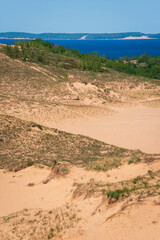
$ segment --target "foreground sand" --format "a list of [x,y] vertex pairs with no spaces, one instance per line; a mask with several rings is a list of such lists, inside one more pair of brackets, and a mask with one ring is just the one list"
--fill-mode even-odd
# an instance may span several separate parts
[[[86,171],[85,169],[76,167],[72,167],[69,174],[64,177],[60,178],[56,178],[47,184],[43,184],[43,182],[48,176],[50,172],[50,169],[45,167],[41,168],[34,167],[30,167],[15,173],[11,172],[7,172],[4,170],[0,170],[1,195],[0,200],[0,216],[6,216],[12,213],[23,210],[25,208],[40,208],[48,210],[54,208],[59,207],[71,200],[73,188],[74,183],[87,183],[91,180],[100,181],[111,183],[123,181],[132,179],[138,176],[142,176],[146,174],[150,170],[154,172],[155,171],[160,168],[159,160],[149,164],[141,163],[134,165],[125,165],[115,169],[107,171],[107,173],[103,172]],[[32,188],[27,185],[33,183],[35,184]]]
[[[107,201],[101,196],[83,198],[83,196],[73,198],[73,194],[76,184],[83,184],[92,181],[112,183],[129,180],[138,176],[142,176],[148,173],[148,171],[157,171],[160,167],[159,161],[155,161],[149,164],[141,163],[134,165],[126,165],[122,166],[117,169],[111,170],[106,173],[90,171],[89,172],[82,168],[71,167],[70,172],[66,177],[53,178],[48,184],[43,184],[43,182],[51,172],[47,167],[33,167],[33,166],[16,173],[0,170],[1,193],[0,194],[0,217],[1,215],[0,235],[1,239],[21,239],[20,236],[24,239],[47,239],[47,237],[39,238],[38,232],[29,237],[27,233],[28,224],[35,219],[35,214],[40,209],[46,211],[50,212],[60,208],[64,211],[64,207],[68,205],[69,213],[74,211],[77,216],[74,220],[68,219],[68,224],[75,220],[74,228],[70,226],[57,235],[56,239],[62,239],[66,240],[73,239],[95,240],[99,239],[104,240],[106,239],[127,240],[130,235],[130,239],[143,240],[158,240],[160,237],[160,196],[146,198],[139,200],[133,197],[131,202],[127,199],[122,199],[114,204],[108,205]],[[43,221],[37,221],[36,229],[43,228]],[[29,216],[28,222],[23,223],[24,216]],[[28,209],[30,215],[24,215],[24,209]],[[34,186],[28,186],[29,183],[34,183]],[[16,229],[11,232],[15,225]]]

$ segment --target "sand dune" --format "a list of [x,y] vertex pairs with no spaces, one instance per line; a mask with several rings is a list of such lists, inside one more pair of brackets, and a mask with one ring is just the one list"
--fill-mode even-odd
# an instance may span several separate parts
[[[23,210],[25,208],[32,209],[30,208],[35,208],[50,209],[59,207],[63,205],[71,200],[71,193],[73,189],[73,184],[78,183],[86,183],[93,179],[97,181],[112,183],[128,180],[141,176],[145,175],[149,170],[153,172],[160,168],[159,159],[149,164],[144,163],[125,165],[115,169],[104,172],[88,171],[83,168],[74,167],[76,166],[71,167],[69,174],[62,178],[55,178],[47,184],[43,184],[43,181],[46,179],[50,172],[50,169],[46,167],[38,168],[33,166],[20,171],[15,173],[11,172],[7,172],[4,170],[0,170],[1,193],[0,194],[0,216],[6,216],[15,212]],[[28,186],[29,183],[34,183],[33,187]]]
[[[105,73],[95,73],[83,71],[61,69],[47,65],[41,66],[34,63],[11,59],[0,53],[1,62],[1,95],[0,110],[3,121],[1,125],[2,136],[0,140],[2,154],[1,167],[13,170],[0,169],[0,239],[5,240],[11,239],[16,240],[22,239],[27,240],[45,240],[50,239],[67,240],[160,240],[160,161],[159,157],[160,151],[160,104],[159,85],[147,79],[131,75],[127,75],[110,69]],[[54,173],[48,166],[54,165],[63,167],[66,163],[66,174],[62,175]],[[159,153],[156,155],[148,155],[138,151],[131,151],[122,149],[106,144],[111,144],[130,149],[139,149],[147,153]],[[72,135],[58,130],[85,135],[94,138]],[[80,163],[87,168],[78,167]],[[28,168],[28,163],[35,164]],[[94,139],[99,139],[105,143],[99,142]],[[46,127],[51,127],[60,129],[50,129]],[[97,169],[97,171],[90,170],[88,169]],[[31,123],[25,121],[35,121]]]
[[71,119],[67,122],[62,124],[60,128],[64,130],[72,133],[81,134],[103,141],[107,143],[116,145],[117,146],[132,149],[139,149],[147,153],[160,153],[160,143],[159,139],[160,135],[160,108],[154,108],[144,107],[140,106],[140,107],[131,108],[127,108],[123,109],[123,108],[116,109],[117,113],[113,113],[106,117],[101,116],[101,117],[89,119],[81,120],[81,119],[74,121]]
[[[43,180],[51,173],[48,167],[38,168],[33,166],[16,173],[0,170],[1,193],[0,194],[0,214],[1,218],[0,235],[2,237],[1,233],[6,231],[6,237],[2,239],[8,239],[7,237],[11,236],[11,232],[12,224],[17,221],[17,231],[23,236],[27,230],[27,227],[22,230],[23,226],[18,219],[23,219],[24,209],[28,209],[30,218],[29,222],[34,220],[35,209],[38,213],[38,209],[48,210],[60,208],[63,209],[64,206],[74,206],[76,213],[81,220],[76,224],[74,228],[65,229],[59,234],[58,234],[56,239],[69,240],[96,240],[100,239],[103,240],[107,239],[112,240],[128,240],[128,236],[134,240],[158,240],[160,236],[160,197],[158,196],[148,198],[137,201],[137,199],[133,197],[133,201],[131,202],[126,199],[120,201],[112,205],[108,205],[106,201],[101,196],[85,198],[87,199],[79,198],[73,199],[72,195],[75,183],[82,184],[92,181],[90,180],[112,183],[126,180],[145,175],[149,170],[154,171],[160,168],[159,161],[155,161],[149,164],[141,163],[134,165],[125,165],[116,169],[104,173],[100,172],[89,171],[89,172],[82,168],[72,167],[69,174],[65,177],[57,178],[53,178],[52,181],[47,184],[43,184]],[[9,222],[4,224],[2,220],[3,216],[8,216],[7,218]],[[36,232],[33,238],[23,238],[26,239],[40,239]],[[37,220],[36,228],[39,229],[42,223]],[[34,186],[28,186],[29,183],[34,183]],[[15,234],[13,239],[19,239]],[[16,213],[14,217],[8,214],[13,214]]]

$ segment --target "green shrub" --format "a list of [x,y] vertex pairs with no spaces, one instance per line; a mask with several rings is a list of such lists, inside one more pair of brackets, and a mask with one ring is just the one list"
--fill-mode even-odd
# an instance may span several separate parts
[[132,182],[134,183],[132,184],[135,184],[142,179],[140,178],[142,177],[137,177],[135,178],[134,178]]
[[36,124],[37,127],[41,130],[43,130],[42,126],[40,124]]
[[149,170],[148,169],[148,173],[152,179],[153,177],[154,179],[155,173],[153,171]]
[[132,164],[133,162],[133,160],[129,160],[128,163],[128,164]]
[[141,159],[139,157],[135,156],[133,156],[128,162],[128,164],[137,163],[141,161]]
[[33,161],[27,161],[27,166],[31,166],[35,163]]
[[117,189],[114,191],[108,191],[107,194],[108,199],[109,198],[113,198],[117,200],[118,200],[120,196],[125,197],[127,195],[128,197],[129,193],[129,190],[126,188],[122,188],[124,189]]

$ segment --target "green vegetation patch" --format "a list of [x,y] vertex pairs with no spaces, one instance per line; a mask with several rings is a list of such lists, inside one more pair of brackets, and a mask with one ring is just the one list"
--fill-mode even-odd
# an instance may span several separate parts
[[47,41],[43,41],[41,38],[29,41],[21,41],[15,42],[13,46],[8,45],[4,47],[5,54],[12,58],[19,59],[26,61],[39,63],[56,66],[62,68],[70,69],[75,68],[83,70],[98,72],[102,72],[106,71],[107,73],[107,70],[103,68],[104,64],[105,58],[101,58],[95,51],[93,54],[88,53],[86,54],[81,54],[78,50],[74,49],[71,50],[62,46],[57,45],[53,45],[53,44]]
[[120,196],[123,197],[130,195],[129,194],[129,189],[128,188],[125,188],[121,189],[117,189],[114,191],[108,191],[107,194],[108,199],[109,198],[113,198],[117,200],[118,200]]
[[131,58],[125,57],[121,58],[118,60],[114,59],[108,60],[106,60],[106,66],[115,70],[129,74],[146,77],[154,79],[160,79],[160,57],[158,56],[156,57],[147,55],[145,52],[144,54],[138,57],[136,56]]

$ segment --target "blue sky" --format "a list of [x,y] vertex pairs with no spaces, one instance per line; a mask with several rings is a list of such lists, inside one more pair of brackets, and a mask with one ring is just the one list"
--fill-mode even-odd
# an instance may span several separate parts
[[75,33],[79,32],[86,33],[103,33],[126,32],[133,32],[156,33],[160,32],[160,0],[44,0],[0,0],[0,32],[14,31],[40,33],[44,32],[63,33]]

